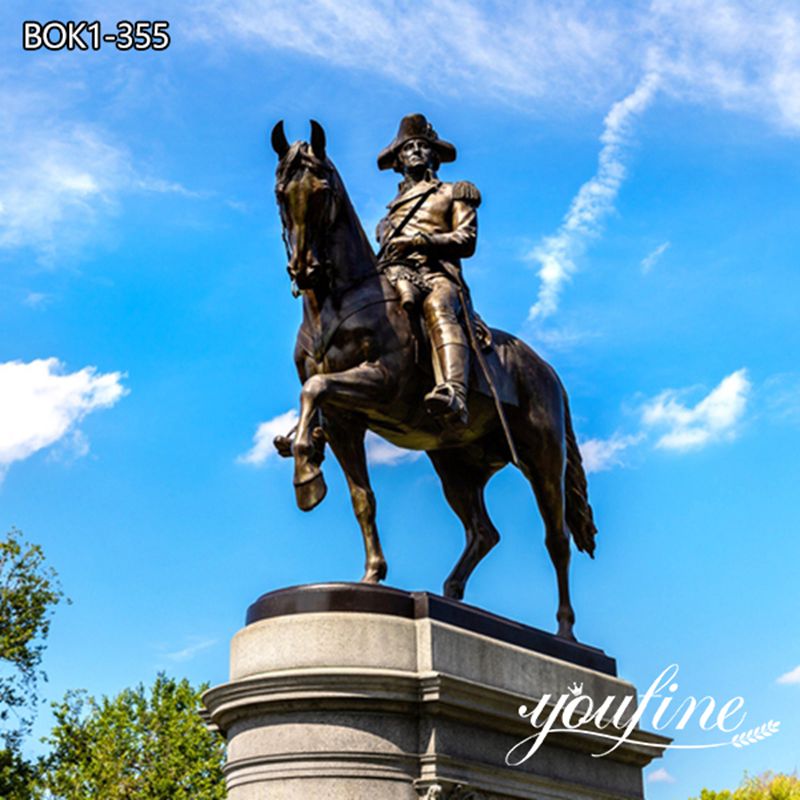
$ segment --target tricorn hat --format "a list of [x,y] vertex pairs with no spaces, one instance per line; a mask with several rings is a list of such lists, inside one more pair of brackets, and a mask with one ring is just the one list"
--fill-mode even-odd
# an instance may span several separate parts
[[453,162],[456,157],[456,150],[453,144],[439,138],[432,126],[423,114],[412,114],[406,116],[401,120],[397,135],[388,147],[384,148],[379,155],[377,161],[379,169],[384,170],[392,168],[398,169],[397,160],[397,154],[404,144],[411,139],[425,139],[436,152],[441,162]]

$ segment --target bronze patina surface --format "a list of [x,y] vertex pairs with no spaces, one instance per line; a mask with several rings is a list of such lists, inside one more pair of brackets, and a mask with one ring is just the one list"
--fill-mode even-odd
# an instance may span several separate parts
[[480,193],[471,183],[442,183],[436,173],[440,163],[455,160],[455,147],[439,138],[422,114],[403,119],[396,139],[379,155],[379,167],[401,171],[404,179],[378,230],[381,248],[377,257],[353,208],[337,169],[327,155],[324,130],[313,121],[311,141],[288,144],[281,122],[272,131],[272,146],[278,156],[276,190],[294,291],[302,297],[303,315],[293,355],[302,385],[298,426],[292,435],[275,439],[280,454],[294,458],[294,484],[299,508],[313,509],[327,493],[320,466],[328,443],[345,473],[367,554],[363,582],[376,583],[386,578],[386,565],[375,522],[375,499],[370,485],[364,445],[365,431],[371,430],[398,446],[426,451],[442,483],[445,497],[465,527],[466,547],[444,585],[446,597],[461,599],[469,575],[500,538],[484,505],[484,488],[492,474],[513,461],[531,483],[545,525],[546,545],[556,571],[558,590],[558,635],[573,639],[574,614],[569,595],[570,533],[578,549],[594,555],[596,529],[587,496],[586,479],[571,422],[566,392],[554,370],[520,339],[501,330],[485,328],[473,313],[460,262],[475,251]]

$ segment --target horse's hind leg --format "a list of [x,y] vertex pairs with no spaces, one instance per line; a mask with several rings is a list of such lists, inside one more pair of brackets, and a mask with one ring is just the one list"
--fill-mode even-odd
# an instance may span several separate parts
[[381,547],[376,524],[376,500],[370,484],[364,444],[365,428],[357,422],[339,418],[328,414],[326,418],[326,434],[332,450],[343,470],[348,484],[354,511],[363,535],[365,550],[365,571],[361,581],[369,583],[377,583],[386,577],[387,566]]
[[575,641],[573,630],[575,617],[570,598],[569,586],[570,540],[565,526],[564,451],[557,441],[537,443],[534,447],[524,448],[521,454],[523,469],[533,488],[545,527],[546,546],[556,572],[559,600],[557,615],[559,637]]
[[464,525],[467,546],[444,584],[444,595],[457,599],[463,599],[466,582],[477,565],[499,540],[499,534],[489,518],[484,501],[484,488],[493,470],[486,467],[464,462],[462,455],[457,449],[427,452],[441,480],[446,499]]

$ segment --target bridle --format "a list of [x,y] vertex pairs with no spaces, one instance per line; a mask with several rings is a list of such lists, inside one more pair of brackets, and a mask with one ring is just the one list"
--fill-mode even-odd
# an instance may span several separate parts
[[[287,271],[292,282],[292,293],[296,298],[305,290],[317,289],[324,278],[332,290],[335,274],[328,250],[331,232],[337,221],[341,205],[337,195],[344,189],[338,186],[338,176],[328,161],[325,152],[325,135],[321,125],[311,120],[311,143],[299,142],[289,146],[281,121],[274,127],[271,137],[272,146],[279,157],[275,191],[282,224],[282,238],[287,258]],[[299,220],[292,216],[298,212],[298,203],[293,202],[291,186],[296,183],[300,185],[293,191],[306,192],[306,196],[300,199],[299,208],[306,218]],[[292,236],[299,227],[302,231],[302,242]],[[305,252],[298,252],[299,244]],[[309,189],[308,182],[316,183]]]

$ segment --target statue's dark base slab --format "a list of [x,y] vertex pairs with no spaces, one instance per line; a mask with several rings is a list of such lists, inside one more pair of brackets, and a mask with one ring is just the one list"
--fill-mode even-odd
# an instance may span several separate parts
[[379,585],[359,583],[323,583],[297,586],[270,592],[263,595],[248,608],[246,619],[248,625],[264,619],[297,614],[327,612],[360,612],[391,615],[411,619],[431,619],[612,676],[617,676],[616,661],[597,648],[566,640],[554,635],[452,599],[426,592],[409,592]]

